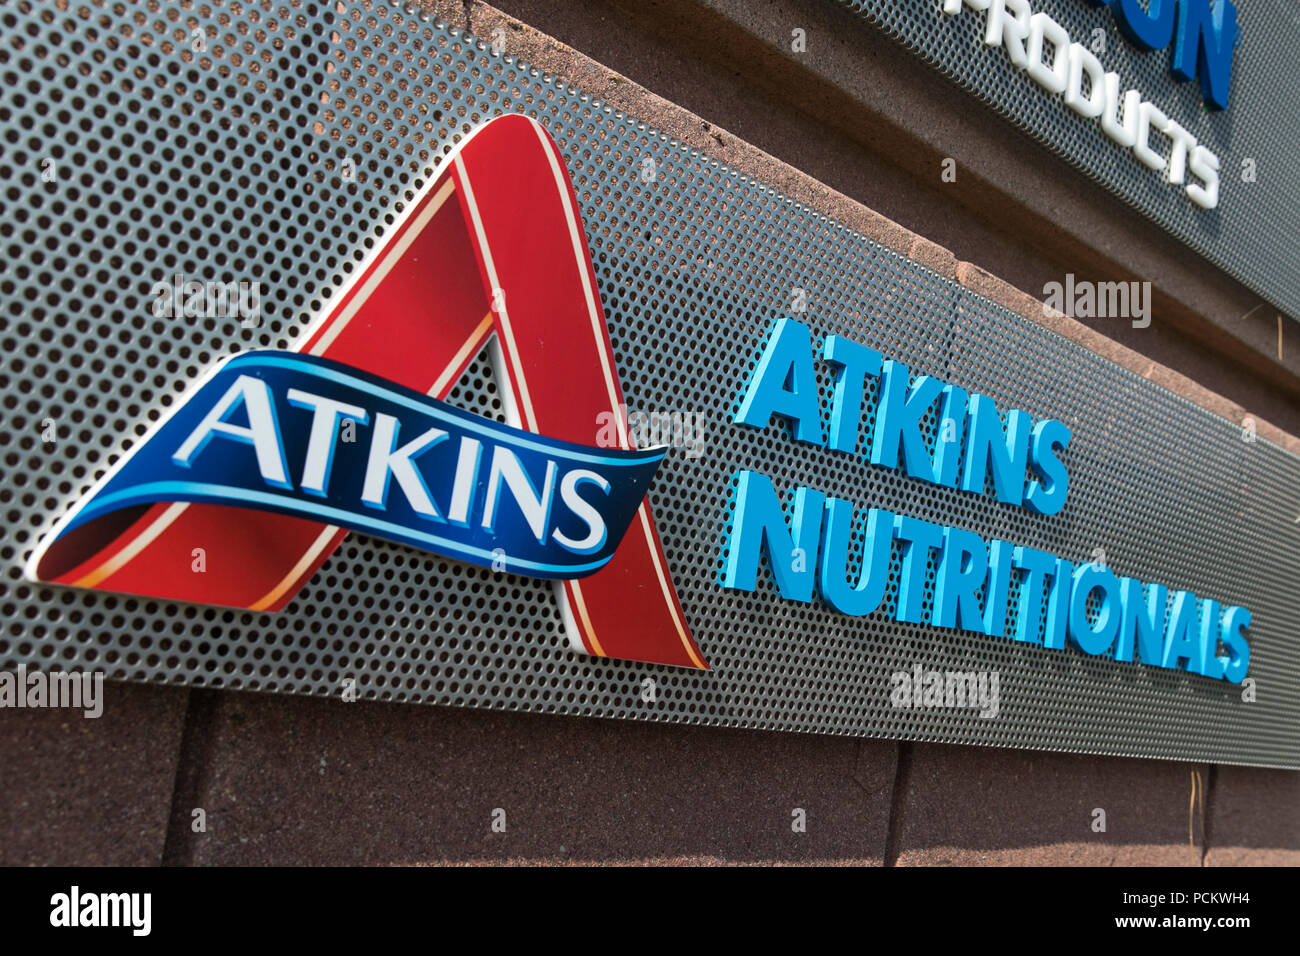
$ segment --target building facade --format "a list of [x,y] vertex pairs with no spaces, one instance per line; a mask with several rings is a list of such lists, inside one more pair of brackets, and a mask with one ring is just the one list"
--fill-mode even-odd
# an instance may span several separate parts
[[[499,3],[13,6],[6,14],[4,115],[7,379],[5,669],[103,672],[102,716],[33,704],[4,713],[3,862],[85,864],[757,863],[1294,865],[1300,857],[1296,574],[1300,567],[1300,273],[1290,242],[1300,189],[1285,160],[1300,125],[1273,56],[1300,27],[1297,9],[1193,4],[1135,5],[690,0]],[[477,558],[364,529],[368,500],[306,538],[321,543],[258,602],[230,595],[278,554],[311,494],[227,548],[177,524],[157,533],[171,548],[126,585],[124,563],[152,560],[98,505],[184,410],[208,369],[254,350],[331,358],[502,425],[592,448],[668,447],[648,495],[654,528],[628,516],[612,567],[644,527],[645,567],[585,591],[521,572],[514,550]],[[409,327],[331,330],[392,254],[393,276],[434,275],[373,315],[444,324],[466,275],[468,330],[431,373]],[[576,345],[598,315],[597,349],[561,384],[542,384]],[[494,148],[491,119],[519,114],[544,131]],[[432,235],[443,209],[464,212],[421,260],[400,236]],[[320,489],[351,467],[342,444],[324,458]],[[571,289],[547,263],[557,248],[579,263]],[[394,466],[383,503],[418,495]],[[585,386],[621,399],[574,411]],[[559,182],[553,210],[523,181]],[[869,544],[885,536],[874,604]],[[537,302],[536,355],[528,357],[526,317]],[[134,497],[131,507],[166,509],[172,499]],[[1024,596],[1041,555],[1043,594]],[[425,379],[398,375],[410,355]]]

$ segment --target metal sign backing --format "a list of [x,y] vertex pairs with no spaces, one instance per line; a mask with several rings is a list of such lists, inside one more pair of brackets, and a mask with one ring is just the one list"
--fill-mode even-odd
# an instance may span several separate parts
[[[7,534],[0,548],[0,666],[104,670],[113,679],[336,696],[348,679],[366,699],[1299,768],[1300,460],[1169,392],[569,87],[411,9],[384,4],[250,4],[220,12],[182,6],[15,4],[0,11],[0,160],[4,271],[0,286],[0,431],[5,449],[0,485]],[[570,650],[548,582],[501,574],[353,533],[282,613],[261,614],[30,584],[20,574],[39,537],[203,370],[231,351],[288,347],[374,243],[430,166],[481,120],[508,111],[532,115],[554,135],[573,180],[628,407],[698,416],[704,427],[703,454],[672,448],[649,494],[681,603],[710,672],[585,657]],[[741,467],[769,473],[782,491],[797,484],[1086,561],[1100,547],[1115,570],[1250,607],[1254,703],[1223,681],[895,621],[883,612],[859,619],[776,598],[767,578],[753,594],[718,587],[730,479]],[[1049,518],[913,480],[850,456],[794,444],[778,426],[760,432],[731,423],[736,401],[774,321],[788,313],[793,288],[807,290],[807,321],[819,335],[837,331],[924,372],[1072,427],[1070,502]],[[149,288],[174,274],[262,283],[261,323],[154,317]],[[891,707],[889,675],[916,666],[1001,673],[1000,714]],[[482,356],[447,399],[474,413],[502,417],[501,395]],[[205,31],[204,50],[192,48],[192,29]]]

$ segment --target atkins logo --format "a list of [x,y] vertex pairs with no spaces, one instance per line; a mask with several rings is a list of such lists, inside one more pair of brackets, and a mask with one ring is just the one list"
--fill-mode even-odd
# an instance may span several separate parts
[[[624,402],[571,184],[553,140],[533,119],[512,114],[487,122],[461,143],[400,217],[345,291],[292,351],[248,350],[218,364],[55,527],[31,557],[26,574],[35,581],[261,611],[281,610],[352,530],[464,561],[554,581],[571,646],[588,654],[699,668],[706,667],[686,624],[645,494],[666,452],[632,449],[619,408]],[[483,348],[489,349],[504,398],[506,424],[464,412],[442,401]],[[617,422],[619,448],[589,446],[597,416]],[[220,573],[192,574],[190,555],[197,541]]]

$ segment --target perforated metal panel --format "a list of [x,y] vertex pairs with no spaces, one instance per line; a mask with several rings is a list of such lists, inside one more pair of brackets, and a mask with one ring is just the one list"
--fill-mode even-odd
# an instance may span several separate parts
[[[65,10],[10,3],[0,16],[0,172],[4,175],[0,427],[5,446],[0,492],[7,532],[0,548],[0,666],[103,668],[113,678],[335,696],[350,677],[364,698],[829,733],[1286,766],[1300,766],[1296,572],[1300,569],[1300,461],[1142,379],[569,88],[416,13],[396,7],[252,4],[234,9],[73,4]],[[19,569],[41,534],[219,355],[252,347],[288,347],[411,194],[421,172],[482,119],[505,110],[533,114],[554,134],[572,173],[629,406],[702,415],[708,427],[704,456],[672,450],[650,495],[675,583],[711,673],[594,659],[569,652],[549,586],[352,535],[282,614],[245,613],[23,583]],[[1221,681],[892,621],[886,609],[861,619],[777,598],[765,573],[753,595],[718,587],[731,476],[741,467],[772,474],[781,491],[805,483],[835,495],[1088,561],[1099,546],[1115,570],[1250,608],[1255,704]],[[729,423],[741,387],[796,286],[809,290],[811,326],[848,335],[912,366],[1072,427],[1070,502],[1051,519],[908,479],[850,456],[794,444],[779,426],[760,432]],[[263,325],[153,318],[151,285],[175,274],[263,282]],[[913,711],[891,708],[889,674],[912,666],[1001,672],[1001,716],[987,721],[971,710]],[[500,414],[495,384],[480,358],[450,400],[482,414]],[[192,29],[206,31],[206,52],[191,50]],[[55,159],[57,180],[42,181],[44,158]],[[655,159],[657,178],[643,182],[643,159]],[[657,681],[656,700],[642,698],[644,677]],[[357,182],[341,179],[344,160],[355,161]],[[49,419],[58,440],[41,441]]]
[[[1300,259],[1295,252],[1295,238],[1300,232],[1300,72],[1296,66],[1300,40],[1300,3],[1295,0],[1235,0],[1240,43],[1235,51],[1228,109],[1216,113],[1205,109],[1198,82],[1178,82],[1169,71],[1171,49],[1143,52],[1123,38],[1110,11],[1080,0],[1029,0],[1033,12],[1043,12],[1067,29],[1072,39],[1093,48],[1094,30],[1102,30],[1106,48],[1098,55],[1106,69],[1119,73],[1122,91],[1135,88],[1219,156],[1222,168],[1219,206],[1210,212],[1193,205],[1180,186],[1171,185],[1103,133],[1097,120],[1084,119],[1012,64],[1003,49],[984,45],[985,13],[965,8],[959,17],[942,13],[942,0],[836,0],[915,52],[988,105],[1202,255],[1300,321]],[[1170,146],[1163,135],[1153,135],[1151,148],[1167,158]]]

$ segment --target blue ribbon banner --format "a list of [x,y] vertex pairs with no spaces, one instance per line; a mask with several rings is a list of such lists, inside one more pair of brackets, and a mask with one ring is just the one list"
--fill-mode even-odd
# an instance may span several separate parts
[[63,532],[122,508],[158,502],[208,502],[305,517],[476,564],[535,577],[574,579],[592,574],[608,562],[646,494],[666,449],[635,451],[596,448],[550,439],[472,414],[386,380],[330,360],[288,352],[259,350],[242,353],[224,362],[78,507]]

